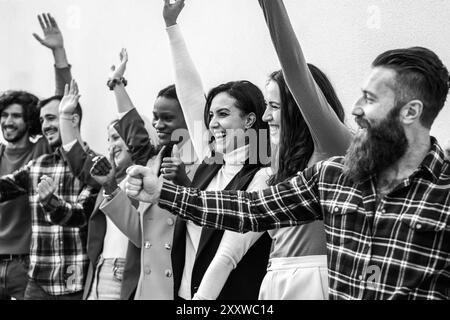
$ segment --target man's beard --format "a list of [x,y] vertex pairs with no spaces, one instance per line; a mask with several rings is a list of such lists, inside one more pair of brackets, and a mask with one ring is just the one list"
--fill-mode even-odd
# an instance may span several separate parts
[[361,130],[354,138],[348,150],[344,159],[344,167],[343,172],[355,183],[360,183],[374,174],[378,175],[381,171],[394,163],[398,160],[405,154],[408,147],[408,143],[405,132],[398,119],[399,108],[395,108],[388,114],[387,118],[376,124],[369,124],[366,120],[362,120],[367,124],[367,129]]
[[[18,130],[15,136],[11,137],[8,137],[3,131],[3,136],[6,141],[10,143],[15,143],[21,140],[26,134],[28,130],[27,126],[26,128],[25,126],[22,130]],[[4,128],[3,129],[4,131]]]

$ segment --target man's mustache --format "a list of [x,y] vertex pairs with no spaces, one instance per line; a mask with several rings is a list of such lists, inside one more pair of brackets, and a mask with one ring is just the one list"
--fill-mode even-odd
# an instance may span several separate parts
[[370,129],[371,128],[371,124],[370,123],[367,119],[362,116],[359,116],[355,117],[355,122],[360,126],[358,127]]
[[44,134],[48,132],[49,131],[57,131],[59,130],[55,127],[48,127],[44,129],[43,132]]

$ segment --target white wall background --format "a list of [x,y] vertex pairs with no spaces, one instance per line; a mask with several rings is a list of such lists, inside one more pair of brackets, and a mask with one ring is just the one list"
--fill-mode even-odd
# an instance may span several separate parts
[[[150,119],[154,100],[159,89],[173,82],[170,56],[162,16],[163,0],[0,0],[0,91],[8,89],[26,89],[44,98],[53,94],[54,83],[51,52],[39,45],[32,36],[32,32],[41,33],[36,14],[48,11],[55,16],[64,34],[69,61],[73,66],[73,73],[80,85],[84,115],[82,130],[83,136],[96,151],[106,152],[106,125],[115,115],[115,102],[112,94],[105,85],[110,65],[117,62],[120,48],[127,47],[130,57],[127,75],[129,92],[139,111]],[[450,68],[450,0],[285,0],[293,24],[309,61],[321,67],[331,79],[346,109],[349,126],[355,126],[349,112],[360,93],[360,85],[370,69],[370,62],[380,53],[388,49],[418,45],[427,47],[435,51]],[[193,57],[202,75],[206,90],[226,80],[248,79],[262,88],[269,73],[279,67],[257,0],[186,0],[186,7],[179,20]],[[431,131],[443,145],[450,139],[450,111],[448,102]]]

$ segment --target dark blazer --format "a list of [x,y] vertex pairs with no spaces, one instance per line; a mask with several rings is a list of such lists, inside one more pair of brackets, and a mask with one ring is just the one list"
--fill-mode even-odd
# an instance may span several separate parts
[[[97,262],[99,257],[103,250],[103,243],[106,232],[106,218],[103,212],[98,208],[104,199],[102,189],[97,197],[94,209],[89,221],[88,229],[87,248],[87,254],[89,258],[89,265],[85,283],[83,299],[87,299],[89,295],[93,282]],[[135,290],[136,290],[139,278],[140,270],[140,248],[138,248],[128,240],[128,245],[122,283],[121,294],[120,300],[128,300],[133,299]]]
[[[271,246],[271,239],[266,232],[249,250],[237,266],[231,273],[220,294],[217,300],[257,300],[261,283],[265,275]],[[196,257],[193,268],[191,283],[191,294],[195,294],[207,269],[215,255],[221,241],[224,231],[207,228],[203,228],[201,235]],[[176,221],[174,233],[173,248],[171,256],[172,260],[174,280],[174,297],[178,296],[178,292],[180,287],[183,273],[185,256],[186,236],[186,221],[179,218]],[[224,190],[246,190],[257,171],[262,167],[258,165],[248,165],[246,164],[229,183]],[[206,189],[206,188],[221,168],[221,164],[209,164],[203,163],[197,170],[191,186],[201,189]]]

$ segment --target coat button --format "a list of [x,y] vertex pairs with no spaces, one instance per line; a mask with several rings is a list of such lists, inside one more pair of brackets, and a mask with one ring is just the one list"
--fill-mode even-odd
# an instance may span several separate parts
[[334,212],[337,212],[335,213],[339,212],[339,208],[337,207],[335,207],[334,210]]
[[174,224],[174,220],[172,218],[168,218],[167,220],[167,224],[170,226],[172,226]]
[[423,226],[419,223],[417,223],[415,227],[416,227],[417,230],[420,230],[422,227]]
[[152,246],[150,242],[148,241],[146,241],[144,245],[145,249],[148,249]]
[[164,249],[171,250],[171,244],[170,243],[166,243],[164,247],[166,248]]
[[148,275],[151,273],[151,270],[149,266],[145,266],[144,269],[144,273]]
[[172,271],[168,269],[166,270],[165,271],[165,276],[169,278],[170,277],[172,276]]

